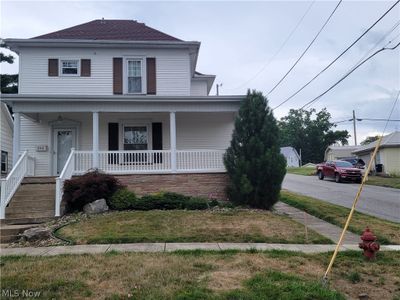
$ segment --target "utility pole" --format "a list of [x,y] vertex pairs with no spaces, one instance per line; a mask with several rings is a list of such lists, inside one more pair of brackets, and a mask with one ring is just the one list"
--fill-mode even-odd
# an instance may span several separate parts
[[355,115],[355,110],[353,110],[353,122],[354,138],[354,142],[355,146],[357,146],[357,142],[356,129],[356,120],[357,122]]

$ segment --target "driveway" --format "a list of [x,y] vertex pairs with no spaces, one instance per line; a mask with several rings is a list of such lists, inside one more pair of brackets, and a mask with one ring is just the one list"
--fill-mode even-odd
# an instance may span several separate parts
[[[286,174],[283,184],[283,188],[293,192],[316,198],[328,202],[351,208],[355,196],[360,185],[353,183],[342,183],[338,184],[329,179],[320,180],[315,176],[306,176],[290,174]],[[391,221],[400,222],[400,190],[396,189],[376,186],[365,185],[360,198],[357,204],[356,210],[374,216]]]

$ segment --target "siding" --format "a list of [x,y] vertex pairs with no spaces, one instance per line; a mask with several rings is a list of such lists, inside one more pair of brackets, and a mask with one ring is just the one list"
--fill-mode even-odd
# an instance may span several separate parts
[[207,82],[205,81],[192,80],[191,83],[191,90],[190,94],[193,96],[206,96],[208,95],[207,90]]
[[177,127],[177,149],[183,150],[184,149],[226,149],[229,145],[234,125],[234,113],[178,113],[176,117]]
[[[229,146],[234,122],[233,113],[176,113],[177,131],[177,150],[192,149],[225,149]],[[21,150],[28,150],[30,154],[35,158],[36,163],[35,176],[46,176],[51,175],[52,171],[51,161],[52,157],[52,131],[49,122],[57,120],[59,114],[52,113],[50,114],[39,114],[40,122],[34,122],[21,116]],[[129,123],[141,123],[162,122],[163,126],[163,149],[170,149],[169,113],[100,113],[99,119],[100,133],[100,138],[99,142],[100,150],[108,150],[108,122]],[[78,138],[77,150],[92,150],[92,115],[88,113],[70,113],[68,114],[62,114],[62,118],[68,120],[80,122]],[[36,152],[37,145],[49,145],[49,151],[45,152]],[[120,147],[122,133],[120,131]]]
[[9,123],[7,114],[8,114],[6,105],[2,103],[1,104],[1,118],[0,116],[1,121],[0,142],[0,147],[2,151],[4,151],[8,152],[8,170],[9,172],[12,168],[13,154],[13,147],[12,143],[13,137],[13,129],[10,125]]
[[[19,94],[57,94],[94,95],[113,95],[112,84],[112,57],[156,57],[157,95],[190,95],[190,60],[188,50],[167,49],[169,50],[139,49],[70,49],[54,48],[50,49],[42,48],[22,48],[20,51],[20,63]],[[48,58],[73,59],[91,59],[91,77],[70,76],[48,77]]]
[[380,150],[381,159],[381,163],[382,163],[384,167],[383,171],[386,173],[396,175],[400,175],[400,147],[396,147],[398,148],[384,148]]

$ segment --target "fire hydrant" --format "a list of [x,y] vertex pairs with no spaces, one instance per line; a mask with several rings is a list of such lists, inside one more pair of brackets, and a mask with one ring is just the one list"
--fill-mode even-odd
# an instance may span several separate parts
[[377,238],[370,230],[368,226],[362,234],[361,237],[362,242],[360,244],[359,242],[359,247],[364,250],[364,255],[367,259],[371,260],[375,259],[376,252],[380,250],[380,246],[378,242],[376,242]]

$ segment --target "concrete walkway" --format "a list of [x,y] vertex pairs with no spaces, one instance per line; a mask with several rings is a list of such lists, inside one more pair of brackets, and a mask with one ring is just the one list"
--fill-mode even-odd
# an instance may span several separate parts
[[[90,245],[59,246],[47,247],[2,248],[0,248],[0,256],[15,255],[40,256],[51,256],[63,254],[88,254],[105,253],[113,251],[124,252],[171,252],[179,250],[212,250],[216,251],[229,250],[247,250],[254,249],[262,251],[267,250],[280,250],[295,251],[307,253],[319,253],[333,251],[336,245],[290,244],[277,244],[255,243],[134,243],[132,244],[112,244]],[[400,245],[385,245],[381,247],[381,251],[400,251]],[[341,247],[341,250],[360,250],[357,245],[348,245],[346,244]]]
[[[288,216],[297,222],[302,224],[322,235],[336,243],[337,243],[340,237],[342,230],[342,228],[322,220],[294,207],[282,202],[278,202],[274,207],[279,214],[283,214]],[[361,241],[359,236],[351,232],[347,231],[344,239],[343,244],[354,244],[358,245]]]

